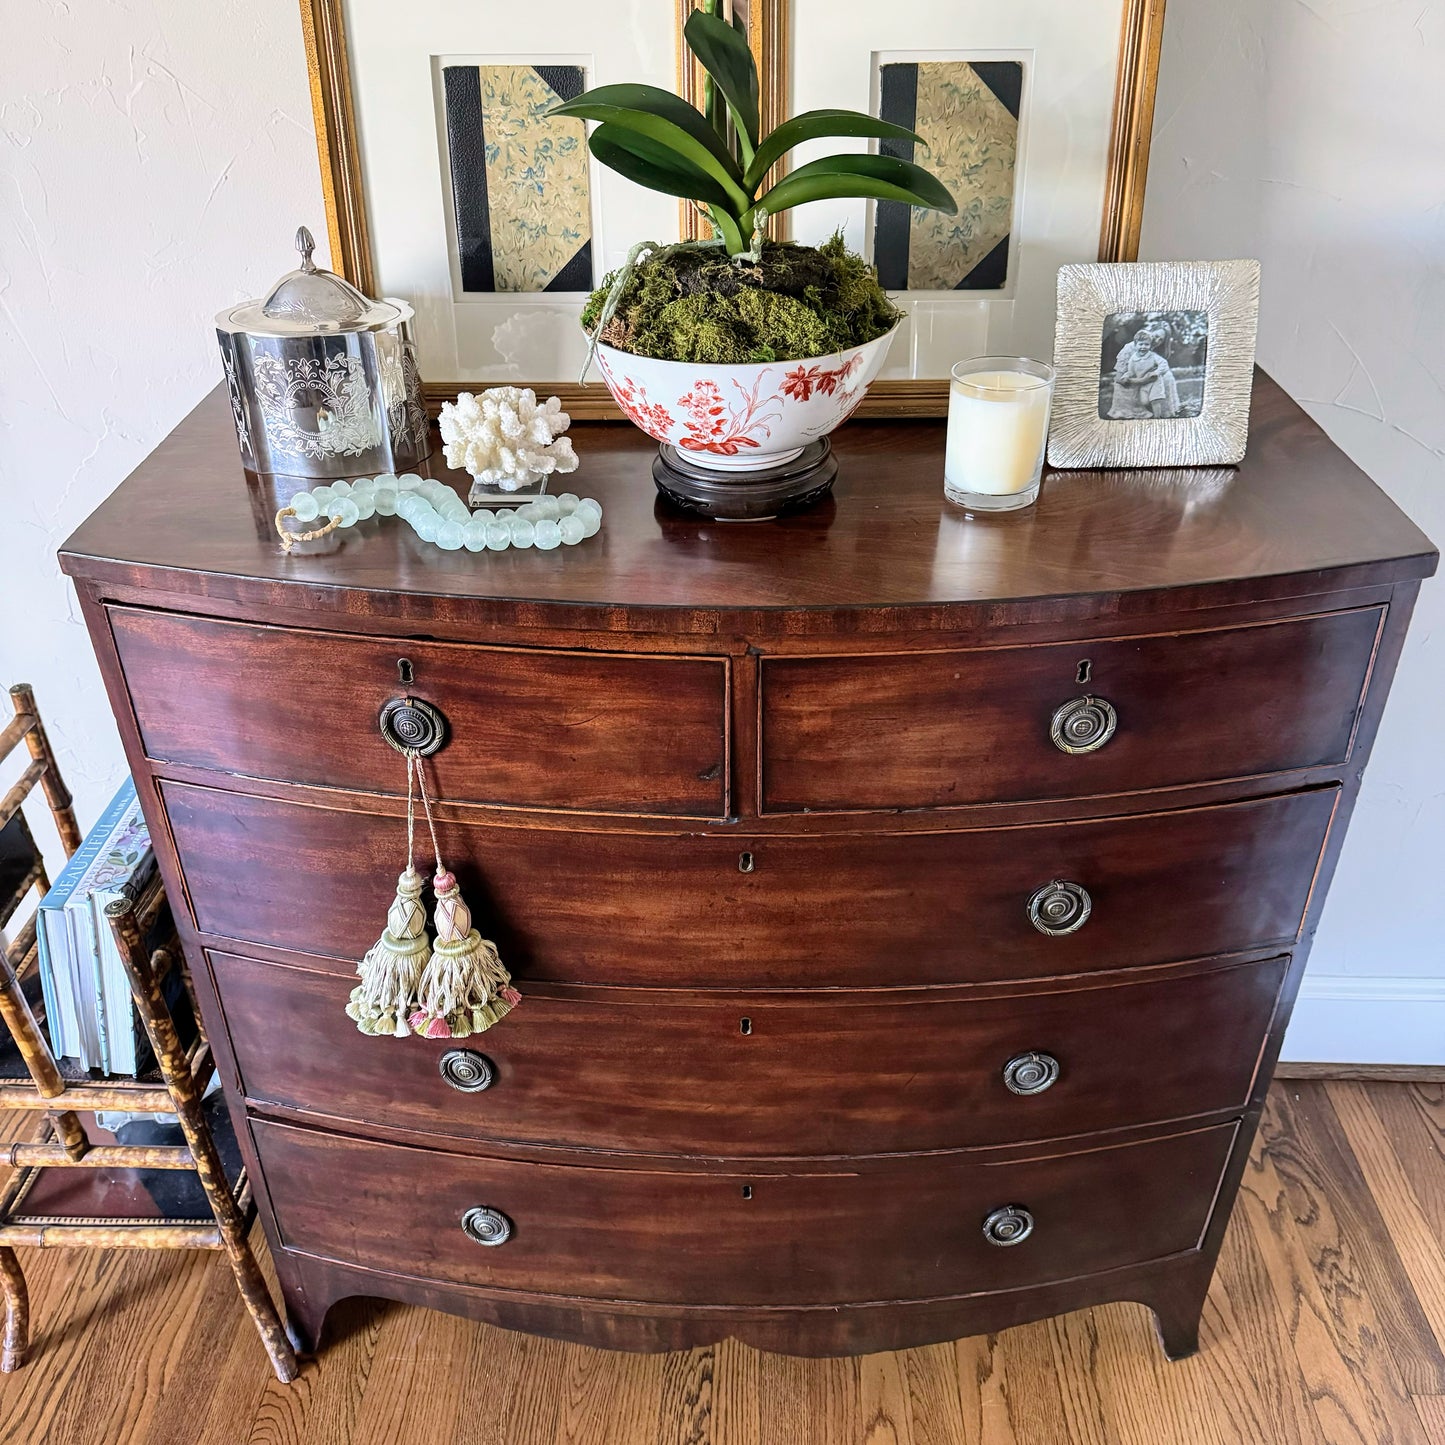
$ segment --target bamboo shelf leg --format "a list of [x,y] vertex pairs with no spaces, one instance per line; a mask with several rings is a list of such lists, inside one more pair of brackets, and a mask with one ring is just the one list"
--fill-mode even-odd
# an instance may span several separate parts
[[4,1315],[3,1334],[0,1338],[0,1372],[11,1373],[22,1367],[27,1359],[29,1344],[29,1306],[26,1282],[17,1257],[12,1248],[0,1246],[0,1286],[4,1299]]
[[231,1192],[208,1126],[205,1122],[193,1075],[161,992],[155,960],[147,955],[130,902],[120,899],[106,908],[107,916],[115,933],[138,1011],[175,1104],[176,1113],[196,1163],[197,1172],[210,1203],[241,1294],[269,1356],[277,1378],[284,1383],[293,1380],[299,1372],[294,1351],[286,1335],[246,1237],[245,1221]]

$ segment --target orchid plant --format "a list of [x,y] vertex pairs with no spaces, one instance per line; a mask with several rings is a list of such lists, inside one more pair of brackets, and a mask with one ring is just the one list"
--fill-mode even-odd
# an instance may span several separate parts
[[847,109],[813,109],[784,122],[764,136],[760,133],[758,73],[743,28],[702,8],[691,13],[684,28],[684,41],[708,74],[704,114],[670,91],[643,84],[605,84],[551,109],[551,114],[599,122],[588,141],[596,160],[643,187],[693,201],[706,212],[731,257],[755,253],[768,217],[812,201],[856,197],[893,201],[954,215],[955,199],[929,171],[907,160],[875,154],[836,154],[801,165],[762,191],[774,164],[801,143],[831,136],[923,141],[907,128]]

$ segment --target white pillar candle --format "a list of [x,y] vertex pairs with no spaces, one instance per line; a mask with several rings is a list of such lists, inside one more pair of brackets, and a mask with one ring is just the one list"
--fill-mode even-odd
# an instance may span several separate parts
[[1028,503],[1036,490],[1041,473],[1048,429],[1052,388],[1052,369],[1037,363],[986,358],[976,363],[963,363],[955,369],[951,380],[945,458],[945,490],[950,499],[988,510],[990,497],[996,510]]

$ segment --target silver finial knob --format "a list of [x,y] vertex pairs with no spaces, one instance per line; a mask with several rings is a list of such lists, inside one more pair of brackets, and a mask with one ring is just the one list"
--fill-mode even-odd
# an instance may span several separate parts
[[314,272],[318,269],[313,262],[312,255],[315,248],[315,241],[307,226],[301,225],[296,234],[295,245],[302,258],[301,270],[305,272]]

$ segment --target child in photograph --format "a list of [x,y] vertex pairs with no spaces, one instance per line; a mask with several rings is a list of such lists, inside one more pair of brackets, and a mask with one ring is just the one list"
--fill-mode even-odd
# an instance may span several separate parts
[[1143,419],[1176,417],[1181,407],[1176,380],[1168,362],[1157,348],[1163,338],[1156,332],[1142,327],[1118,353],[1113,374],[1113,397],[1108,415],[1110,419]]

